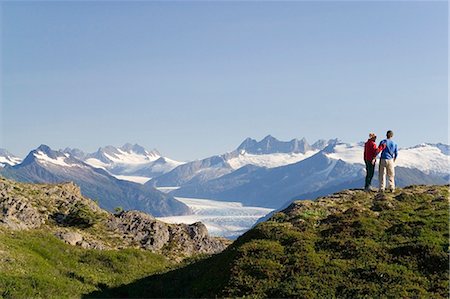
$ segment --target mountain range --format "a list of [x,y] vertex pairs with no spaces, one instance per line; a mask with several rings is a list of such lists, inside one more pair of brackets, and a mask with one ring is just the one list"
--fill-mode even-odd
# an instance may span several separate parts
[[59,183],[71,181],[79,185],[83,194],[99,202],[100,206],[111,211],[118,207],[128,210],[134,209],[144,211],[156,216],[177,215],[185,214],[189,212],[189,208],[169,195],[163,193],[151,187],[136,183],[117,179],[104,169],[94,167],[78,159],[66,152],[53,150],[45,145],[41,145],[36,149],[31,151],[21,163],[13,165],[8,165],[0,170],[0,175],[17,181],[35,183]]
[[[272,168],[249,164],[220,177],[198,183],[187,183],[171,193],[176,196],[189,197],[212,198],[229,201],[240,201],[247,205],[257,205],[272,208],[279,208],[294,199],[302,199],[313,198],[348,188],[359,188],[364,185],[365,170],[362,161],[363,148],[362,144],[347,144],[331,139],[326,147],[320,150],[311,150],[304,155],[304,159],[298,162]],[[442,145],[423,144],[415,147],[400,150],[396,170],[396,179],[398,187],[414,184],[444,184],[448,181],[446,177],[448,170],[448,146]],[[377,185],[377,175],[372,184]]]
[[0,167],[4,167],[7,165],[12,166],[17,164],[21,162],[21,159],[12,154],[6,150],[4,149],[0,149]]
[[141,182],[143,181],[132,177],[142,177],[147,180],[153,177],[156,177],[170,171],[183,163],[162,156],[156,149],[149,151],[137,144],[128,143],[120,147],[108,146],[99,148],[97,152],[87,154],[78,149],[74,149],[66,148],[63,152],[71,155],[76,158],[81,160],[90,165],[97,168],[101,168],[106,170],[112,174],[120,177],[124,176],[133,181]]
[[[110,210],[118,206],[128,209],[137,209],[159,216],[179,215],[189,213],[189,208],[171,196],[205,198],[228,201],[239,201],[245,204],[273,208],[281,208],[294,199],[313,198],[348,188],[361,188],[365,173],[362,159],[364,143],[344,143],[337,139],[321,140],[310,145],[305,138],[281,141],[270,135],[259,141],[247,137],[234,151],[189,162],[179,162],[163,156],[155,149],[150,151],[138,145],[126,144],[121,147],[106,146],[93,153],[86,153],[78,149],[67,148],[63,150],[55,151],[44,145],[31,152],[23,161],[4,150],[0,151],[0,174],[6,177],[28,182],[44,182],[51,183],[67,181],[73,181],[79,185],[84,195],[99,200],[101,206]],[[396,180],[399,187],[411,184],[446,184],[449,179],[449,145],[424,143],[413,147],[400,149],[396,165]],[[155,188],[173,190],[168,194],[159,193]],[[373,183],[377,184],[376,174]]]

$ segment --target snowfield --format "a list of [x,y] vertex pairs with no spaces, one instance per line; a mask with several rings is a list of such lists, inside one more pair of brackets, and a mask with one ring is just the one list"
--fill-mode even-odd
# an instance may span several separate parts
[[[409,148],[400,148],[396,162],[397,167],[398,166],[409,168],[416,168],[428,174],[448,174],[449,170],[450,162],[449,156],[447,155],[435,145],[427,144],[422,144],[417,146]],[[333,152],[326,154],[329,158],[338,160],[340,159],[348,163],[357,164],[364,164],[363,158],[364,146],[360,144],[337,144],[334,148]]]
[[397,165],[409,168],[416,168],[428,174],[432,173],[449,174],[450,164],[449,156],[444,154],[438,147],[432,146],[428,144],[421,144],[421,145],[411,148],[400,150],[398,159],[396,161]]
[[344,161],[345,162],[355,164],[364,164],[363,155],[364,151],[364,147],[360,145],[356,144],[337,144],[334,148],[334,152],[332,153],[326,154],[329,158],[338,160],[340,159]]
[[161,217],[156,219],[169,223],[182,223],[191,224],[199,221],[205,224],[210,234],[214,236],[219,236],[233,239],[236,238],[252,227],[258,219],[273,211],[272,209],[257,207],[247,207],[238,202],[226,202],[207,199],[187,198],[176,197],[176,199],[186,204],[193,211],[193,215]]
[[4,167],[4,166],[8,165],[13,166],[21,163],[22,160],[18,158],[14,157],[6,156],[8,157],[0,156],[0,166]]
[[111,174],[113,176],[117,178],[118,179],[122,180],[129,181],[141,184],[144,184],[150,180],[152,179],[150,177],[136,176],[121,175],[117,175]]
[[80,166],[78,165],[67,164],[65,161],[67,156],[56,157],[58,158],[56,159],[51,158],[41,151],[36,152],[38,153],[34,153],[34,156],[42,163],[46,164],[48,163],[60,166],[67,167],[69,167]]
[[119,153],[112,155],[110,155],[106,153],[104,154],[108,159],[114,163],[119,164],[143,164],[157,160],[157,159],[161,157],[157,154],[153,152],[147,152],[147,150],[145,155],[133,152],[134,151],[128,152],[123,150],[119,148],[116,149]]
[[296,163],[305,159],[313,155],[319,151],[309,151],[304,154],[300,153],[279,153],[258,155],[254,154],[250,154],[245,152],[241,153],[238,157],[232,158],[227,161],[230,166],[234,169],[238,169],[244,166],[249,164],[262,167],[272,168],[285,165]]

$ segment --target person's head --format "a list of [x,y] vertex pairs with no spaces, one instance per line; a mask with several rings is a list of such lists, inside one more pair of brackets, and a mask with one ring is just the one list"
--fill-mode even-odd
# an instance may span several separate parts
[[377,136],[376,135],[375,133],[370,133],[369,135],[369,139],[373,140],[374,141],[375,141]]
[[388,130],[386,134],[386,137],[389,139],[393,137],[394,135],[393,131],[389,130]]

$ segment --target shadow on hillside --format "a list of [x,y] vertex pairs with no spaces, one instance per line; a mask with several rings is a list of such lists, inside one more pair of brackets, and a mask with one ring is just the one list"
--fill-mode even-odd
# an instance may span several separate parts
[[152,275],[133,282],[129,284],[113,288],[109,288],[104,285],[99,285],[100,290],[83,295],[82,298],[158,298],[215,297],[223,287],[227,279],[225,273],[229,273],[227,268],[230,264],[230,255],[227,251],[222,253],[190,264],[186,266],[164,273]]

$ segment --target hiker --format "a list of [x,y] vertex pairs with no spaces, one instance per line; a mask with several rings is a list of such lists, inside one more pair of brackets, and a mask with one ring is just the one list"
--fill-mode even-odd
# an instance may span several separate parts
[[370,133],[369,138],[365,144],[364,149],[364,159],[366,168],[365,189],[367,191],[371,191],[371,186],[370,188],[371,183],[374,173],[375,165],[376,161],[376,157],[379,152],[378,149],[376,142],[375,142],[377,137],[375,133]]
[[398,152],[397,145],[393,140],[392,142],[392,137],[394,136],[393,131],[389,130],[386,134],[387,139],[382,140],[379,145],[379,148],[382,149],[381,154],[379,166],[379,192],[385,192],[386,177],[386,173],[387,173],[389,184],[389,188],[391,192],[395,192],[395,161],[398,156]]

